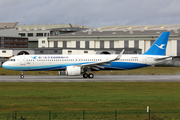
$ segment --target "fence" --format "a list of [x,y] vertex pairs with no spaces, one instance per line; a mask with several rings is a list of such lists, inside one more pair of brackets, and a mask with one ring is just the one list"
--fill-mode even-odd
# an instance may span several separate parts
[[146,110],[125,110],[127,111],[121,110],[107,110],[109,111],[101,110],[67,110],[65,111],[14,111],[10,113],[1,113],[0,116],[0,120],[170,120],[180,120],[180,114],[179,110],[157,110],[155,111],[151,110],[150,115],[150,117]]

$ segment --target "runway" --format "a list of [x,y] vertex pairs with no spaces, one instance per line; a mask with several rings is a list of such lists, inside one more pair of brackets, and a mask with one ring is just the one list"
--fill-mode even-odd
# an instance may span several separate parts
[[88,78],[86,79],[81,76],[56,76],[58,75],[52,76],[41,76],[29,75],[25,75],[24,79],[21,79],[20,76],[11,76],[1,75],[0,78],[0,82],[180,82],[180,75],[97,75],[92,79]]

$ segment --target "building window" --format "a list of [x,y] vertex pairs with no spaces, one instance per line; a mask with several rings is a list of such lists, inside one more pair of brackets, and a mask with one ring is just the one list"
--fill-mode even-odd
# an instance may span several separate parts
[[42,42],[43,43],[45,43],[44,39]]
[[19,42],[23,42],[23,39],[20,39]]
[[25,37],[25,33],[20,33],[18,34],[22,37]]
[[2,51],[2,53],[6,53],[6,51]]
[[54,49],[54,53],[57,53],[59,51],[55,50]]
[[43,53],[43,51],[40,51],[40,53]]
[[28,40],[26,39],[24,39],[24,42],[28,42]]
[[56,30],[55,35],[59,35],[60,34],[58,30],[57,32]]
[[69,54],[71,54],[73,52],[69,50],[68,53]]
[[84,51],[84,53],[88,53],[88,51]]
[[80,48],[80,41],[76,41],[76,48]]
[[114,41],[110,41],[110,48],[114,48]]
[[15,42],[18,42],[18,39],[15,39]]
[[9,41],[12,42],[15,40],[11,38]]
[[100,48],[103,49],[104,47],[104,41],[100,41]]
[[124,47],[127,48],[129,47],[129,41],[124,41]]
[[57,48],[58,46],[58,41],[54,41],[54,47]]
[[28,33],[28,37],[33,37],[33,33]]
[[43,35],[43,33],[36,33],[37,38],[38,37],[42,37]]
[[7,38],[4,40],[8,42],[10,40]]

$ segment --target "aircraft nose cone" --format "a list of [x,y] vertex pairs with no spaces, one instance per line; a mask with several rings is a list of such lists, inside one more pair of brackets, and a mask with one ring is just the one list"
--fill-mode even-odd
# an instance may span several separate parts
[[3,68],[6,68],[7,66],[7,62],[4,62],[2,65]]

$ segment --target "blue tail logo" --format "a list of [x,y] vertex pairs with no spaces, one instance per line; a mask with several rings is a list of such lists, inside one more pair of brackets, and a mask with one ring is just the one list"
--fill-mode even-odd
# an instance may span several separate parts
[[166,49],[162,47],[166,46],[164,45],[166,44],[161,44],[159,47],[156,43],[155,45],[161,49]]
[[167,44],[170,32],[162,32],[162,33],[154,43],[143,55],[165,55],[166,51]]

